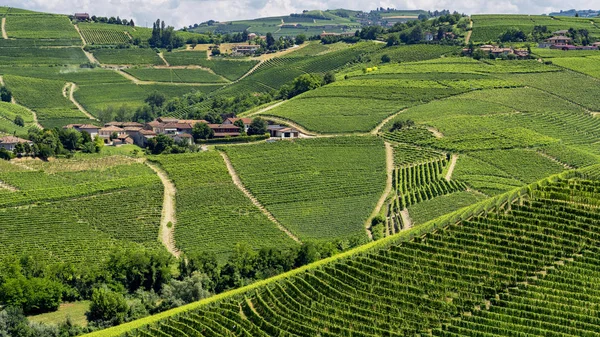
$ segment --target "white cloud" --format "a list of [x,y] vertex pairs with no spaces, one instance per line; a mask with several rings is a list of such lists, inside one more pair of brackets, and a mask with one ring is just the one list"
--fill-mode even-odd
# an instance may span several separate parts
[[585,1],[581,0],[570,1],[567,6],[563,0],[500,0],[496,1],[482,0],[323,0],[305,0],[301,2],[296,0],[2,0],[0,5],[24,8],[34,10],[61,13],[87,12],[100,16],[119,16],[123,18],[133,18],[138,25],[144,26],[159,18],[174,26],[179,27],[212,19],[222,21],[280,15],[284,15],[306,9],[324,9],[343,8],[369,10],[378,7],[392,7],[400,9],[448,9],[470,14],[483,13],[516,13],[539,14],[557,10],[574,8],[583,9],[600,9],[600,0]]

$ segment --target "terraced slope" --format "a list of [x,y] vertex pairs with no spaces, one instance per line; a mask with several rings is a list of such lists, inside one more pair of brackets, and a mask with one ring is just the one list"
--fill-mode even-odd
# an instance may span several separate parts
[[[261,283],[159,315],[91,335],[96,336],[116,336],[126,332],[130,336],[400,336],[430,334],[442,336],[512,336],[518,333],[529,336],[573,336],[594,335],[600,326],[595,316],[595,308],[587,306],[586,300],[597,301],[594,283],[600,261],[593,255],[600,244],[598,209],[600,202],[600,181],[588,179],[599,174],[597,166],[583,173],[571,171],[490,200],[390,238]],[[518,315],[526,315],[526,322]]]

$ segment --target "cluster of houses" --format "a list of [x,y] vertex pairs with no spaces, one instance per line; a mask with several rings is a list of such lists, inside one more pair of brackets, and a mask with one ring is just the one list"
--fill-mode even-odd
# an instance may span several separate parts
[[[168,117],[160,117],[155,120],[145,124],[134,122],[110,122],[101,127],[89,124],[70,124],[63,127],[70,128],[89,133],[92,138],[98,137],[104,140],[105,145],[111,145],[115,146],[127,144],[133,144],[143,147],[147,146],[149,140],[160,134],[167,135],[177,142],[183,142],[189,144],[193,144],[192,130],[197,123],[205,123],[214,133],[214,138],[220,138],[237,137],[247,132],[252,122],[252,118],[228,118],[221,124],[212,124],[204,120],[187,120]],[[268,125],[268,131],[272,139],[286,139],[297,138],[301,136],[300,132],[296,129],[285,126],[277,125]],[[235,125],[239,121],[243,122],[243,129]]]
[[569,30],[561,30],[553,33],[554,36],[548,39],[541,43],[539,43],[538,47],[543,48],[558,49],[567,51],[570,50],[598,50],[600,47],[600,42],[596,42],[591,45],[585,46],[577,46],[573,44],[573,39],[567,36]]

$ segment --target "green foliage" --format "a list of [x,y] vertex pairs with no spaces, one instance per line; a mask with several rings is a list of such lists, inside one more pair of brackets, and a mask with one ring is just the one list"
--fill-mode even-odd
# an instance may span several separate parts
[[193,126],[192,135],[193,136],[195,141],[201,140],[202,139],[206,140],[212,138],[214,135],[214,131],[205,123],[197,123]]
[[248,129],[248,135],[252,136],[253,135],[263,135],[268,132],[267,131],[267,122],[263,119],[259,117],[258,118],[254,118]]
[[11,102],[12,96],[12,94],[10,90],[9,90],[4,86],[3,85],[0,89],[0,100],[3,102]]
[[99,288],[94,290],[92,295],[90,309],[87,315],[88,320],[91,321],[110,322],[109,325],[117,325],[124,322],[129,309],[129,307],[125,299],[122,294],[110,290],[106,288]]

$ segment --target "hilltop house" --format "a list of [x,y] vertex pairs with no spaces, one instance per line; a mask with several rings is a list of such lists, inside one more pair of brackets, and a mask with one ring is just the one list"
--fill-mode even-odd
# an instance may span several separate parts
[[571,44],[572,40],[571,38],[564,36],[554,36],[546,40],[546,42],[552,45],[567,45]]
[[90,15],[87,13],[75,13],[74,16],[78,21],[85,21],[90,20]]
[[0,148],[4,149],[11,152],[15,150],[16,145],[20,143],[23,144],[33,145],[33,142],[29,140],[24,139],[14,136],[6,136],[0,138]]

